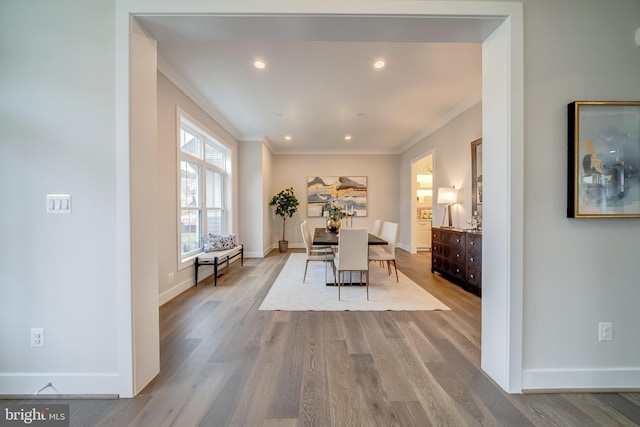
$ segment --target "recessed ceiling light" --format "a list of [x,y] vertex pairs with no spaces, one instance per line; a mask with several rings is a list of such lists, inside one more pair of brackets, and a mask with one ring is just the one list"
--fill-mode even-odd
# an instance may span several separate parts
[[348,141],[352,139],[351,135],[346,135],[344,139]]
[[286,135],[285,138],[285,140],[290,140],[293,138],[289,135]]
[[262,61],[259,60],[254,62],[254,66],[259,69],[264,69],[266,65],[263,61]]
[[385,66],[385,62],[383,60],[379,60],[374,63],[374,68],[379,69],[383,68]]

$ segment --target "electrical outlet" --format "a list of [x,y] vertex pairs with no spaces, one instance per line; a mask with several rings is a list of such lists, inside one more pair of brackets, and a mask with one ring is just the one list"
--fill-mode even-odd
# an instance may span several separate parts
[[169,283],[173,283],[174,279],[174,275],[173,273],[169,273],[169,276],[168,277]]
[[599,341],[612,341],[613,337],[612,324],[611,322],[600,322],[598,326],[598,336]]
[[32,347],[44,347],[45,345],[44,328],[31,328],[30,334],[31,340],[30,338],[31,346]]

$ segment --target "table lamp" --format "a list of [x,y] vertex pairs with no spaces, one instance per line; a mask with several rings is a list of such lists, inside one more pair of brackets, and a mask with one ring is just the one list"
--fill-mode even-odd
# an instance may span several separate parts
[[447,211],[448,219],[448,225],[444,226],[445,217],[443,215],[443,223],[442,227],[447,228],[453,228],[452,216],[451,211],[451,205],[457,203],[457,190],[453,187],[440,187],[439,189],[438,187],[437,204],[446,204],[445,210]]

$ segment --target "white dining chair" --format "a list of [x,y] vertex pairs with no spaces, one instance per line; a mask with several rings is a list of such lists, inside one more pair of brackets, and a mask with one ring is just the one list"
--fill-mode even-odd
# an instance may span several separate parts
[[391,263],[393,263],[396,275],[397,283],[399,281],[395,256],[395,247],[397,242],[398,230],[398,223],[396,223],[385,221],[382,226],[380,237],[386,241],[387,241],[387,245],[383,245],[371,247],[369,251],[369,260],[372,261],[382,262],[382,263],[386,262],[387,266],[388,274],[391,275]]
[[[373,235],[377,237],[380,237],[381,229],[384,222],[383,220],[375,220],[374,223],[371,233]],[[384,266],[383,262],[381,260],[379,265]]]
[[362,275],[365,274],[366,286],[366,295],[368,301],[369,297],[368,287],[369,283],[368,241],[368,230],[365,228],[347,228],[340,229],[338,243],[338,255],[335,262],[337,274],[338,294],[338,298],[340,301],[340,288],[342,280],[341,272],[358,272],[360,281],[362,284]]
[[315,246],[312,244],[313,240],[306,220],[301,223],[301,230],[306,252],[306,261],[303,279],[303,283],[305,282],[307,270],[309,262],[331,262],[332,269],[334,273],[334,281],[335,279],[335,265],[334,263],[335,255],[333,251],[330,247],[319,246]]
[[374,223],[371,233],[371,234],[375,236],[380,237],[381,228],[383,223],[383,220],[375,220]]

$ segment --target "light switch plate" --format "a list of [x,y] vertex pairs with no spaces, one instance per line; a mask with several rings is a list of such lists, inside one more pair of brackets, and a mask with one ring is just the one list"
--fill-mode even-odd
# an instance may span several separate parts
[[612,328],[613,328],[612,322],[600,322],[598,326],[598,337],[599,341],[612,341],[613,339],[613,332]]
[[53,194],[46,196],[46,212],[49,214],[71,214],[71,195]]

